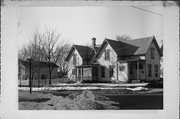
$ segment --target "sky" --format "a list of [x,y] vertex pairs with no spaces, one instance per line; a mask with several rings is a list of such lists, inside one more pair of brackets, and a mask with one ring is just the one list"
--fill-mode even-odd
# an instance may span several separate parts
[[104,6],[106,7],[100,6],[53,6],[45,7],[47,6],[39,7],[36,6],[32,7],[20,7],[19,12],[19,18],[18,41],[18,49],[22,48],[23,44],[27,44],[29,40],[32,40],[33,29],[37,26],[39,26],[40,30],[47,28],[56,29],[56,32],[61,35],[61,39],[68,40],[69,43],[74,44],[84,45],[91,44],[91,38],[94,37],[96,38],[96,43],[101,44],[105,38],[115,39],[117,35],[125,35],[123,34],[129,35],[132,39],[151,36],[155,36],[160,46],[161,44],[161,40],[163,40],[163,7],[137,7],[141,9],[139,9],[132,7],[120,7]]

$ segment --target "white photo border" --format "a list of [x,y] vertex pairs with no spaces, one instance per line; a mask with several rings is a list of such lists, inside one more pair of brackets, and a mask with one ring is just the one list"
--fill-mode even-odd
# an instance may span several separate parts
[[164,65],[164,110],[103,110],[79,111],[51,110],[39,110],[35,111],[25,110],[18,110],[18,55],[17,51],[18,33],[18,29],[17,25],[18,21],[18,12],[20,6],[82,6],[132,6],[130,5],[139,6],[155,6],[162,5],[161,2],[142,2],[110,1],[68,1],[60,2],[54,1],[50,2],[46,1],[32,2],[34,1],[22,2],[13,2],[7,1],[4,6],[1,7],[1,25],[2,23],[1,30],[2,35],[1,40],[1,79],[2,87],[1,98],[2,107],[1,118],[4,119],[58,119],[69,119],[73,118],[78,119],[110,119],[108,118],[117,119],[121,118],[124,119],[136,119],[134,118],[143,119],[179,119],[179,7],[175,6],[164,7],[164,31],[163,35],[164,41],[163,40],[164,59],[163,57]]

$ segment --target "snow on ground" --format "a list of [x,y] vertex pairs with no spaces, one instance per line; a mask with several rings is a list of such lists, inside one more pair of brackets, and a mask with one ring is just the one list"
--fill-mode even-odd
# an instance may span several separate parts
[[[86,110],[103,109],[118,109],[120,108],[112,105],[115,104],[119,104],[117,103],[112,101],[106,100],[99,100],[95,99],[95,95],[90,91],[83,91],[79,94],[74,94],[67,97],[57,96],[52,96],[52,98],[50,94],[51,99],[45,102],[40,102],[42,103],[28,101],[24,102],[19,102],[19,109],[24,110],[59,110]],[[38,98],[40,97],[37,97],[37,94],[32,95],[33,94],[28,94],[24,96],[30,97],[29,96],[35,96],[34,98]],[[49,94],[43,94],[44,95],[48,97],[49,97]],[[38,95],[42,95],[40,94],[38,94]]]
[[[45,91],[60,90],[96,90],[111,89],[125,89],[121,87],[119,88],[115,88],[111,87],[113,88],[109,88],[95,87],[70,87],[66,86],[68,87],[46,87],[34,88],[33,86],[32,91]],[[31,89],[28,87],[20,87],[19,90],[22,91],[20,90],[24,91],[28,91]]]
[[127,90],[136,91],[140,91],[144,90],[147,91],[148,89],[149,88],[141,87],[137,87],[133,88],[126,88]]
[[82,85],[87,86],[109,86],[113,87],[120,86],[124,86],[122,87],[126,86],[130,87],[131,86],[146,86],[149,84],[147,83],[126,83],[122,84],[118,83],[120,84],[116,83],[118,84],[110,83],[83,83],[85,84],[75,83],[70,84],[64,83],[60,83],[58,84],[53,84],[53,86],[65,86],[63,85],[68,86]]
[[[127,87],[135,87],[139,86],[138,87],[146,86],[149,84],[147,83],[130,84],[106,84],[108,83],[104,84],[106,83],[102,84],[104,83],[100,84],[96,83],[95,85],[95,83],[89,84],[78,84],[80,83],[76,84],[77,83],[73,84],[69,84],[63,83],[64,84],[59,84],[48,86],[42,87],[36,88],[38,87],[34,87],[33,86],[32,91],[40,91],[44,90],[48,91],[55,90],[96,90],[111,89],[126,89]],[[19,87],[19,90],[27,91],[31,88],[27,87]],[[134,90],[132,88],[130,89]]]

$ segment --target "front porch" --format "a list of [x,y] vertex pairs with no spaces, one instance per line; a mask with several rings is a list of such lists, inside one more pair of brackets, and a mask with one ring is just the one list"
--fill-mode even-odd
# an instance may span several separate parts
[[[120,61],[118,63],[119,65],[117,66],[121,66],[121,64],[126,63],[126,73],[127,81],[132,83],[133,82],[135,83],[136,81],[136,83],[145,81],[146,73],[146,69],[145,60],[139,59],[130,59],[126,60]],[[118,72],[121,72],[120,75],[122,75],[122,72],[125,70],[121,70],[120,68],[118,68]],[[118,76],[117,76],[118,78],[122,76]],[[118,73],[117,73],[117,75],[120,74]]]
[[85,65],[75,66],[75,69],[76,73],[75,74],[76,82],[98,82],[98,70],[99,64],[95,64],[91,65]]

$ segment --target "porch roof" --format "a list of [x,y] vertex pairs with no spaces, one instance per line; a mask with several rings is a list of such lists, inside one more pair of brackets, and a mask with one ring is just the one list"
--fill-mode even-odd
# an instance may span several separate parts
[[74,66],[77,68],[86,68],[95,67],[99,65],[100,64],[92,64],[88,65],[82,65]]
[[127,62],[140,61],[145,61],[145,59],[129,59],[125,60],[121,60],[116,62]]

